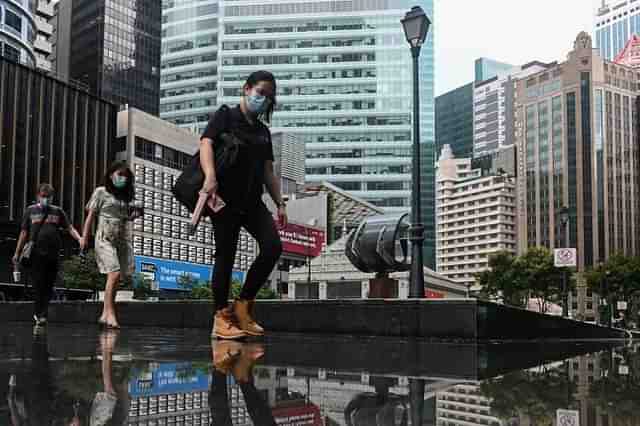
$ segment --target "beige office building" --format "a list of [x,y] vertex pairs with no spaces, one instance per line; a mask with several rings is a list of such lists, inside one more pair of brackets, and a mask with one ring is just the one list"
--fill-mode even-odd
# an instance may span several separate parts
[[504,251],[516,252],[515,199],[515,180],[505,175],[482,175],[481,169],[472,169],[472,160],[468,158],[457,159],[453,155],[449,145],[444,145],[437,165],[436,184],[436,269],[438,273],[471,289],[476,281],[476,274],[488,269],[489,257],[497,252]]
[[[591,37],[582,31],[576,39],[567,60],[517,82],[516,101],[516,140],[518,156],[518,248],[520,253],[533,246],[577,248],[578,268],[581,272],[617,253],[636,256],[640,248],[639,235],[639,156],[637,131],[638,74],[630,68],[603,60],[593,48]],[[587,309],[586,291],[582,289],[573,305],[580,306],[579,313],[586,319],[593,319],[593,306]],[[560,220],[560,212],[563,207],[568,207],[569,220],[565,232]]]

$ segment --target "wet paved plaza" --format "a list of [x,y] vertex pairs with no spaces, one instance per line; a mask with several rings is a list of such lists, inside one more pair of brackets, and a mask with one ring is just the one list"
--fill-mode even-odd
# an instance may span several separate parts
[[276,335],[240,343],[211,342],[206,330],[143,328],[126,328],[118,332],[101,330],[96,327],[51,325],[46,329],[34,329],[31,324],[17,323],[0,326],[0,425],[355,425],[556,425],[558,416],[564,425],[640,425],[640,354],[637,347],[623,342],[571,342],[516,344],[475,344],[397,339],[295,335]]

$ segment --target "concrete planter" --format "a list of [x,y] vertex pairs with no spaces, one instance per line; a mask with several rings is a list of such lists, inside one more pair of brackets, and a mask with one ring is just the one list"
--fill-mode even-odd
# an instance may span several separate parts
[[[134,291],[132,290],[119,290],[116,295],[116,302],[133,301],[134,299]],[[99,291],[99,301],[104,301],[104,291]]]

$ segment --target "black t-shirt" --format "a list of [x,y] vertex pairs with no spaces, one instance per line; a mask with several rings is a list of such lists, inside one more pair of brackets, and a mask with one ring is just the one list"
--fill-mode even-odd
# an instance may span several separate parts
[[[65,230],[69,227],[69,222],[66,213],[59,207],[51,205],[45,209],[39,204],[28,206],[23,217],[21,228],[28,232],[28,237],[30,241],[33,233],[41,226],[35,246],[35,251],[38,255],[57,260],[62,244],[61,232]],[[42,223],[47,209],[49,213],[43,225]]]
[[270,130],[259,120],[254,124],[249,123],[240,108],[240,106],[232,108],[221,107],[211,117],[202,137],[212,139],[215,146],[217,142],[216,138],[222,133],[229,133],[237,129],[239,137],[248,142],[248,146],[241,146],[236,163],[233,167],[225,171],[224,175],[218,178],[218,193],[229,207],[241,209],[250,209],[255,207],[260,203],[263,192],[265,168],[265,161],[274,160]]

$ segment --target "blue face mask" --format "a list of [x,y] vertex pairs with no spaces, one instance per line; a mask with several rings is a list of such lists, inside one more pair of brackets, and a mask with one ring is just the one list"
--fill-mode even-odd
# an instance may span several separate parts
[[52,200],[48,197],[40,197],[39,200],[40,205],[44,207],[48,207],[50,204],[50,200]]
[[127,183],[127,176],[115,175],[113,176],[112,177],[112,182],[115,188],[120,189],[126,187]]
[[259,114],[265,112],[268,106],[269,102],[266,96],[254,94],[247,96],[247,107],[249,111],[255,114]]

